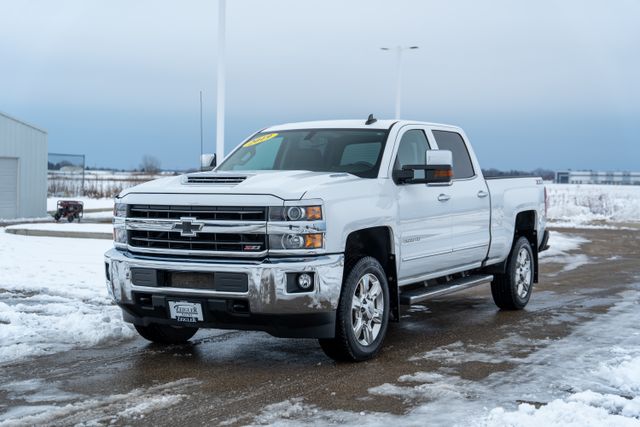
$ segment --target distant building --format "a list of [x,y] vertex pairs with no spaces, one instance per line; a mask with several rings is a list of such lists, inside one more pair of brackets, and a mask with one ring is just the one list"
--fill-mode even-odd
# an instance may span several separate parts
[[47,184],[47,133],[43,130],[0,112],[0,219],[13,219],[18,218],[41,217],[46,216]]
[[576,171],[571,170],[556,172],[555,182],[563,184],[597,184],[620,185],[640,185],[640,172],[614,172],[592,171]]

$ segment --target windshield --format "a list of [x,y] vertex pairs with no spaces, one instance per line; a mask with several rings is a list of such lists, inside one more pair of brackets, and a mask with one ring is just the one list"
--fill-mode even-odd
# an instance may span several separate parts
[[245,143],[228,157],[216,170],[221,171],[278,170],[305,170],[317,172],[346,172],[365,178],[373,178],[377,176],[388,133],[388,130],[350,129],[306,129],[259,133]]

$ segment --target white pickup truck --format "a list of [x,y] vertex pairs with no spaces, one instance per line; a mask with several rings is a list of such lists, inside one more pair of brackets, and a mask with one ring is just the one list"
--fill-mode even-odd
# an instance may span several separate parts
[[375,356],[381,348],[390,321],[399,321],[401,306],[419,303],[427,299],[490,282],[494,302],[502,309],[522,309],[527,304],[538,275],[538,252],[547,249],[548,233],[545,229],[546,192],[541,178],[485,179],[467,137],[459,127],[411,121],[377,120],[370,116],[368,120],[328,121],[287,124],[267,128],[246,139],[213,170],[160,179],[125,190],[116,198],[114,217],[114,247],[105,254],[107,287],[125,317],[143,337],[154,342],[174,344],[189,340],[199,328],[259,329],[275,336],[317,338],[326,354],[336,360],[362,361]]

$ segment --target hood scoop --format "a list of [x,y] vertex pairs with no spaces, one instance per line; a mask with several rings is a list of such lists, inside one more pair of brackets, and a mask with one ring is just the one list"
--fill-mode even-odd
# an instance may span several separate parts
[[186,176],[184,183],[189,184],[208,184],[231,185],[236,185],[241,183],[246,180],[247,176],[234,175],[228,175],[222,174],[218,175],[206,174],[192,174]]

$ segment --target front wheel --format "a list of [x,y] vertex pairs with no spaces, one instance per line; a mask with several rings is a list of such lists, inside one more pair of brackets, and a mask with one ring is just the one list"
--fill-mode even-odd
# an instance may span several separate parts
[[194,327],[182,327],[166,325],[152,324],[146,326],[134,325],[135,328],[140,335],[144,338],[155,343],[166,344],[179,344],[187,342],[197,332],[198,328]]
[[534,259],[530,243],[525,237],[520,237],[514,245],[508,260],[506,271],[504,274],[496,274],[491,284],[492,295],[495,303],[499,308],[507,310],[516,310],[523,309],[529,301],[533,287]]
[[364,361],[372,358],[380,351],[387,329],[389,318],[389,291],[385,272],[379,262],[373,257],[364,257],[359,260],[347,271],[336,315],[336,338],[319,340],[321,346],[326,355],[336,360],[349,361]]

